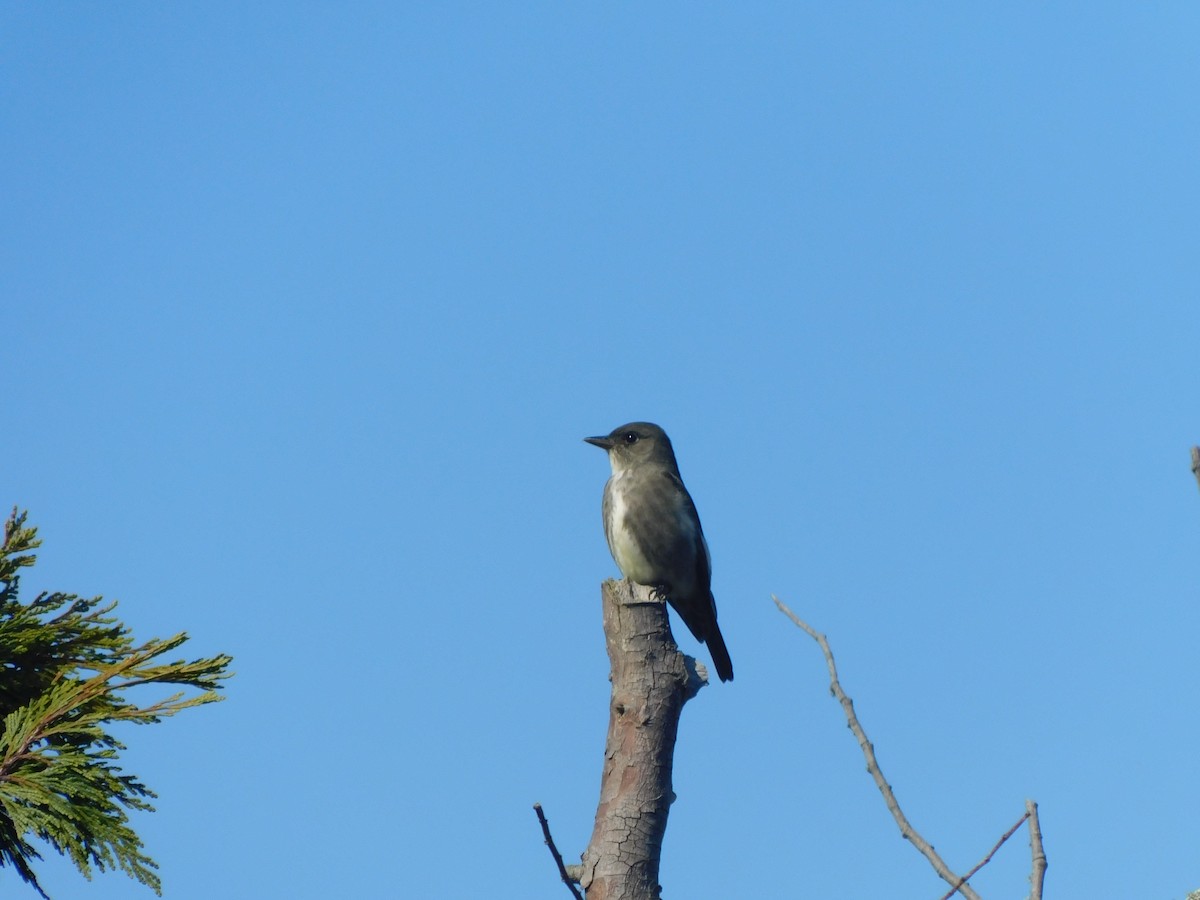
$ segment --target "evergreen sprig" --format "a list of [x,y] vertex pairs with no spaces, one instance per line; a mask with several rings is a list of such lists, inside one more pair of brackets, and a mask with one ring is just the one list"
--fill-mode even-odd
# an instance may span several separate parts
[[[223,699],[218,692],[232,660],[227,654],[190,661],[163,662],[160,658],[187,642],[186,632],[136,645],[128,629],[112,614],[117,603],[60,593],[42,593],[29,604],[19,602],[20,569],[36,563],[37,528],[25,526],[27,513],[14,510],[5,524],[0,564],[0,866],[11,866],[45,898],[31,863],[41,858],[33,839],[43,842],[69,858],[88,879],[94,870],[119,869],[161,894],[158,869],[129,823],[128,810],[151,810],[154,793],[134,776],[123,774],[116,762],[124,745],[107,730],[114,722],[155,723],[182,710]],[[126,699],[125,691],[146,684],[169,684],[198,689],[200,693],[179,692],[143,706]]]

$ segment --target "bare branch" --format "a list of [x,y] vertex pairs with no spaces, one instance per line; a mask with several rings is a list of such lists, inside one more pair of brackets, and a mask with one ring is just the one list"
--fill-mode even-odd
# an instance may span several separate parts
[[829,670],[831,691],[842,707],[849,726],[858,741],[866,761],[868,770],[885,800],[887,806],[898,826],[902,837],[910,842],[930,863],[939,876],[959,892],[967,900],[980,900],[979,895],[950,869],[931,844],[922,837],[911,825],[902,811],[890,786],[883,775],[871,744],[854,711],[853,702],[840,686],[833,654],[825,637],[795,615],[789,608],[773,595],[773,599],[777,606],[789,619],[817,642],[823,653]]
[[548,823],[540,803],[535,803],[533,807],[535,811],[543,833],[545,842],[549,849],[559,870],[560,876],[576,900],[583,900],[583,896],[577,889],[568,873],[563,860],[552,838]]
[[1191,453],[1192,471],[1196,478],[1199,486],[1200,484],[1200,446],[1192,446]]
[[670,806],[675,798],[672,786],[673,753],[682,708],[706,683],[693,660],[681,654],[671,635],[665,603],[651,594],[651,589],[625,581],[607,580],[602,585],[603,622],[611,668],[612,691],[600,794],[592,837],[583,856],[579,882],[589,900],[658,900],[662,894],[658,882],[662,845]]
[[1026,806],[1029,823],[1032,864],[1030,900],[1041,900],[1043,891],[1043,883],[1047,866],[1047,859],[1044,851],[1036,802],[1027,799]]
[[954,887],[940,898],[940,900],[947,900],[960,890],[961,886],[964,884],[988,863],[999,849],[1030,816],[1028,810],[998,841],[983,859],[962,878],[959,884]]

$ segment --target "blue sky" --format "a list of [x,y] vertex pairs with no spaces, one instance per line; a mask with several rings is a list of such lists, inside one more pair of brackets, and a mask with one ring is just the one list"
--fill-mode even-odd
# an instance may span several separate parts
[[[714,588],[738,680],[706,689],[684,712],[662,878],[668,897],[933,897],[943,887],[895,830],[832,699],[818,648],[773,609],[772,592],[828,636],[881,763],[912,821],[960,871],[978,861],[1033,797],[1041,804],[1050,896],[1175,899],[1200,886],[1195,641],[1200,624],[1200,497],[1187,465],[1197,420],[1200,11],[1192,4],[151,4],[48,6],[6,3],[0,13],[0,308],[6,393],[0,500],[29,509],[46,546],[24,586],[109,596],[140,637],[188,630],[193,654],[235,654],[229,701],[129,735],[128,766],[160,793],[159,812],[136,819],[171,897],[564,897],[530,807],[540,801],[569,860],[585,847],[597,799],[608,694],[598,583],[615,573],[599,524],[604,455],[579,440],[638,418],[669,431],[714,554]],[[117,873],[85,884],[65,863],[47,863],[44,882],[57,899],[152,896]],[[986,897],[1024,897],[1029,853],[1023,831],[974,882]],[[684,650],[708,658],[678,626]]]

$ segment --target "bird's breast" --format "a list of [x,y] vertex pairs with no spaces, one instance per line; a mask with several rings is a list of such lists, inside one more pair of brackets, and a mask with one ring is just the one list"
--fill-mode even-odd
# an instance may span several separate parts
[[655,584],[660,577],[640,542],[637,529],[633,525],[628,483],[622,483],[626,480],[615,476],[609,483],[609,516],[607,534],[610,550],[619,568],[628,579],[641,584]]

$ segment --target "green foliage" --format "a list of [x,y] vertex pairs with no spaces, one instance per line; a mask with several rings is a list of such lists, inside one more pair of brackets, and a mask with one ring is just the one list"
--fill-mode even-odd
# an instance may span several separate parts
[[[20,569],[35,564],[36,528],[25,526],[26,513],[14,511],[5,524],[3,546],[0,550],[0,852],[0,866],[11,866],[44,897],[31,863],[41,857],[31,840],[38,839],[66,856],[90,879],[93,870],[119,869],[161,894],[158,868],[129,824],[128,810],[151,810],[154,793],[132,775],[124,775],[116,762],[124,745],[109,732],[113,722],[155,723],[182,710],[222,699],[218,692],[232,658],[225,655],[191,661],[162,662],[161,658],[187,641],[186,633],[135,645],[127,628],[111,614],[117,603],[60,593],[43,593],[26,605],[18,601]],[[198,689],[201,693],[175,693],[143,707],[124,698],[129,689],[148,684],[170,684]]]

